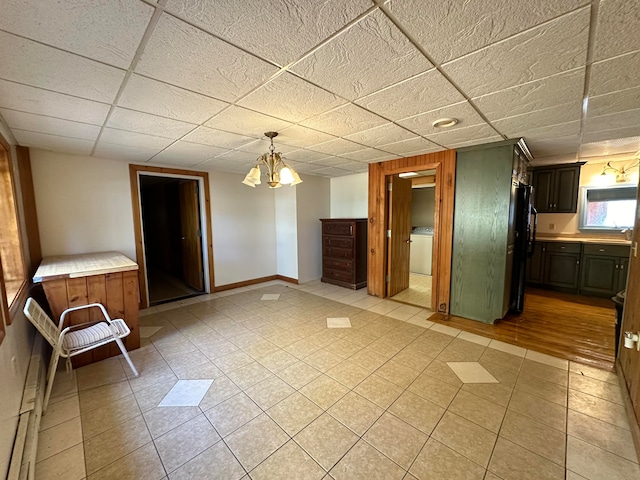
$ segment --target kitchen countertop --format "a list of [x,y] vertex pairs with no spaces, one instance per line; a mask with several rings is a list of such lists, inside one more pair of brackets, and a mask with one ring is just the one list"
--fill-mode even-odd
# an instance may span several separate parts
[[600,237],[576,234],[575,235],[569,234],[550,235],[538,234],[536,238],[537,241],[554,242],[568,242],[591,243],[610,245],[631,245],[631,241],[626,240],[621,234],[619,238],[608,236],[604,236]]
[[95,253],[60,256],[53,256],[44,258],[34,275],[33,282],[38,283],[47,280],[66,278],[76,278],[120,272],[129,271],[138,269],[138,265],[127,257],[119,252],[99,252]]

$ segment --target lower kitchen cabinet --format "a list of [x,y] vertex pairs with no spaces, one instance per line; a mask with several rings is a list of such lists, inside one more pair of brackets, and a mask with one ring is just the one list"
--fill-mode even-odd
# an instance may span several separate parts
[[570,243],[550,242],[546,244],[544,263],[544,284],[550,286],[578,292],[580,276],[581,243]]
[[611,245],[584,245],[583,264],[580,289],[581,293],[592,294],[607,296],[614,296],[617,292],[625,289],[629,258],[629,247],[625,246]]

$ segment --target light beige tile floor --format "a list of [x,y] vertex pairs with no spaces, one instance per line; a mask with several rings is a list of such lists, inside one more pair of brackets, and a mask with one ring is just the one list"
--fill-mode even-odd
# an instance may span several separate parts
[[[615,374],[572,363],[428,322],[429,310],[409,310],[394,302],[369,300],[365,290],[355,292],[318,282],[297,286],[273,282],[154,307],[141,313],[141,326],[158,328],[131,356],[141,375],[135,379],[122,358],[113,358],[77,370],[72,376],[62,371],[57,376],[49,409],[42,421],[35,479],[336,479],[480,479],[499,480],[583,478],[590,479],[640,479],[640,471]],[[198,406],[158,406],[179,380],[214,380]],[[447,363],[466,362],[477,371],[486,370],[498,383],[463,383]],[[352,328],[327,329],[327,317],[349,317]],[[263,294],[280,294],[277,300],[260,300]]]
[[391,299],[430,309],[431,308],[432,294],[432,276],[413,273],[410,273],[409,282],[409,287],[392,297]]

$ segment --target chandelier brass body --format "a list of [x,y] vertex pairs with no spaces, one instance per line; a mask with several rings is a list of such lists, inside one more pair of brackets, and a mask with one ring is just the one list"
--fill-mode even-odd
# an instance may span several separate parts
[[266,167],[267,183],[270,188],[278,188],[284,185],[296,185],[303,182],[302,181],[296,171],[285,163],[281,153],[275,151],[273,140],[278,134],[277,132],[265,132],[265,136],[270,138],[269,152],[264,154],[257,158],[256,165],[248,173],[242,183],[255,188],[255,186],[261,184],[260,178],[262,174],[261,165]]

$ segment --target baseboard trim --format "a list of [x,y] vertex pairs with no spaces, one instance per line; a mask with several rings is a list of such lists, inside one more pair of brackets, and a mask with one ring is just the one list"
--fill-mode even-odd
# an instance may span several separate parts
[[279,280],[294,284],[298,284],[298,280],[293,278],[280,275],[272,275],[270,276],[262,277],[248,280],[225,285],[215,286],[212,293],[253,285],[275,280]]
[[640,419],[636,418],[633,405],[630,397],[621,365],[618,357],[615,364],[625,408],[631,433],[638,458],[640,458]]

